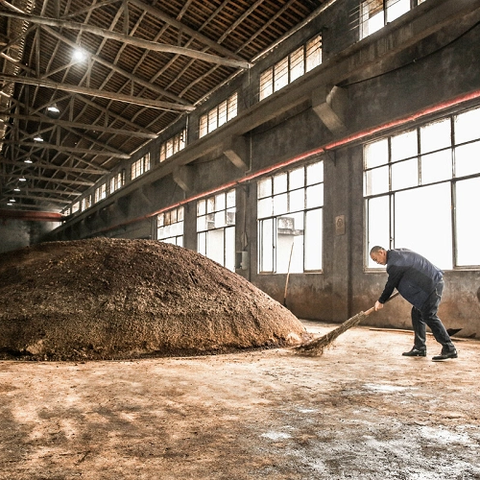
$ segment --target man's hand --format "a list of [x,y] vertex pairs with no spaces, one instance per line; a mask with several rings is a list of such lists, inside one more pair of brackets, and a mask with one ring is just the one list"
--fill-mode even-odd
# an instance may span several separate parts
[[377,311],[383,308],[384,305],[378,301],[376,301],[374,307],[375,311]]

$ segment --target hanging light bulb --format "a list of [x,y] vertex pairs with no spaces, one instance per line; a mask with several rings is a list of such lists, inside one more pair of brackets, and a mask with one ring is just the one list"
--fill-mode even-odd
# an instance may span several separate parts
[[52,103],[54,104],[48,106],[46,110],[47,110],[47,113],[54,114],[54,115],[58,115],[60,112],[60,111],[56,103]]
[[74,50],[72,56],[72,60],[75,62],[81,62],[85,61],[87,57],[87,54],[84,49],[78,48]]

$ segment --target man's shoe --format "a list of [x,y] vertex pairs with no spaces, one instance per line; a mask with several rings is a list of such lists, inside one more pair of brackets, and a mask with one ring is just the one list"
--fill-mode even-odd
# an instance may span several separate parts
[[410,351],[402,353],[403,356],[414,357],[425,357],[426,355],[426,349],[418,349],[414,347],[410,350]]
[[441,354],[432,358],[432,361],[443,361],[445,360],[457,358],[458,356],[456,349],[451,350],[447,350],[443,349],[442,350]]

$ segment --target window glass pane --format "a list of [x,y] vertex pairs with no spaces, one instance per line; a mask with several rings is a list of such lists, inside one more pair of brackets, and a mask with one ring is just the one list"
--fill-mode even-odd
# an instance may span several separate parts
[[304,168],[303,167],[291,171],[289,174],[289,189],[291,190],[303,187],[304,186],[305,176]]
[[204,232],[197,234],[197,252],[203,255],[206,255],[206,233]]
[[305,208],[305,190],[303,189],[299,189],[297,190],[291,191],[289,195],[290,197],[289,201],[290,199],[289,211],[293,212],[297,211],[302,210]]
[[178,219],[179,221],[183,221],[184,219],[184,207],[179,207],[178,210]]
[[391,160],[395,161],[412,157],[418,155],[417,134],[416,130],[411,131],[407,132],[397,135],[391,137]]
[[261,74],[260,79],[260,84],[259,101],[269,96],[273,93],[273,68],[270,68]]
[[238,95],[239,94],[235,93],[228,99],[227,118],[227,120],[231,120],[237,116],[238,102]]
[[263,199],[259,200],[257,204],[258,214],[258,218],[263,218],[271,216],[273,213],[273,202],[271,197],[270,197]]
[[225,102],[220,103],[218,107],[218,126],[221,126],[227,122],[227,101],[223,101]]
[[274,66],[274,91],[277,91],[284,87],[288,84],[288,56],[279,62]]
[[273,196],[274,206],[274,215],[279,215],[288,212],[288,205],[287,203],[288,197],[286,193],[284,194],[278,195],[274,197]]
[[288,174],[284,173],[283,174],[277,175],[274,177],[273,191],[275,195],[287,191],[287,175]]
[[259,226],[260,236],[260,246],[261,244],[259,255],[260,264],[259,267],[260,272],[273,272],[273,251],[274,253],[273,244],[273,219],[270,219],[261,221]]
[[258,185],[257,196],[259,198],[267,197],[268,196],[272,195],[272,179],[273,178],[269,177],[268,178],[260,180],[257,184]]
[[322,184],[312,185],[314,186],[307,187],[305,195],[306,195],[306,207],[309,208],[318,207],[323,205],[324,190],[324,186],[322,182]]
[[480,173],[480,141],[477,142],[466,144],[455,148],[455,177],[460,177],[473,174]]
[[418,162],[417,158],[415,158],[410,160],[399,162],[392,165],[392,190],[396,190],[410,187],[418,185]]
[[449,147],[451,146],[451,138],[450,119],[449,118],[426,125],[420,128],[420,143],[421,153],[424,153]]
[[227,205],[226,203],[227,208],[234,207],[235,207],[236,198],[236,194],[235,190],[230,190],[226,193],[226,197]]
[[227,209],[226,212],[226,224],[229,225],[235,225],[235,217],[236,211],[235,207]]
[[317,162],[306,167],[307,185],[311,185],[316,183],[323,182],[323,162]]
[[370,259],[369,253],[371,248],[377,245],[382,246],[387,249],[390,247],[390,226],[389,228],[390,217],[389,196],[375,198],[367,200],[367,249],[366,256],[368,268],[376,268],[379,266]]
[[372,170],[365,172],[365,195],[367,196],[374,195],[387,192],[389,191],[389,166],[383,166],[385,167],[376,168]]
[[323,214],[322,209],[314,209],[306,212],[305,229],[305,271],[320,270],[322,269],[322,229],[323,220],[322,218]]
[[219,228],[225,226],[225,210],[221,210],[221,211],[215,213],[214,216],[214,226],[215,228]]
[[277,264],[276,273],[287,273],[290,262],[290,273],[298,273],[303,271],[303,212],[277,218]]
[[452,269],[452,237],[451,206],[450,183],[444,183],[395,193],[395,214],[394,218],[395,238],[395,246],[409,248],[423,255],[438,267],[444,269]]
[[197,217],[197,231],[203,231],[207,229],[207,227],[206,216],[204,215],[202,216]]
[[306,45],[306,71],[309,72],[314,68],[322,63],[322,37],[319,35],[309,41]]
[[456,205],[455,203],[456,225],[457,261],[457,266],[480,266],[480,231],[478,227],[478,215],[477,208],[480,203],[480,178],[475,178],[457,182],[456,187]]
[[304,68],[305,64],[304,59],[304,50],[302,46],[290,55],[290,81],[292,82],[304,74]]
[[197,203],[197,215],[204,215],[206,212],[206,201],[204,200],[199,200]]
[[457,115],[454,119],[455,143],[457,144],[473,140],[480,138],[480,108],[479,108]]
[[218,124],[217,121],[217,110],[216,108],[209,111],[208,116],[208,131],[211,132],[216,129]]
[[207,257],[225,267],[224,262],[225,247],[224,240],[224,229],[215,229],[213,230],[209,230],[206,235],[206,255]]
[[360,37],[364,38],[369,35],[382,28],[384,24],[383,0],[367,0],[361,3],[360,14]]
[[215,210],[217,211],[225,209],[226,206],[225,201],[225,195],[226,194],[222,193],[215,196]]
[[452,166],[451,149],[444,150],[428,155],[421,156],[421,168],[422,184],[432,183],[453,178],[452,177]]
[[225,267],[232,271],[236,270],[235,269],[235,231],[234,227],[229,227],[225,229]]
[[210,213],[215,211],[215,197],[209,197],[207,200],[207,213]]
[[410,10],[410,0],[387,0],[387,10],[386,14],[387,18],[387,22],[391,22],[398,18],[402,15],[406,13]]
[[364,154],[365,168],[372,168],[378,166],[383,165],[388,163],[388,139],[383,139],[376,142],[370,143],[364,146]]

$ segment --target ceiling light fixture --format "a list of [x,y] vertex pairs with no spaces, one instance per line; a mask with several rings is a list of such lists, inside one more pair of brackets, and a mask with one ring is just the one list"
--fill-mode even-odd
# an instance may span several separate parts
[[12,198],[8,201],[11,203],[15,203],[15,199]]
[[13,191],[18,192],[20,192],[21,191],[19,187],[15,187],[13,190]]
[[56,103],[52,103],[54,104],[48,106],[46,110],[48,111],[46,112],[52,114],[57,115],[60,113],[60,109],[58,107]]
[[33,163],[31,159],[29,157],[25,159],[24,162],[25,163],[29,164]]
[[75,62],[82,62],[86,60],[87,56],[87,55],[86,51],[80,48],[78,48],[74,50],[72,56],[72,60]]
[[42,136],[37,134],[37,135],[33,137],[33,140],[37,142],[42,142],[44,141],[42,137]]
[[19,180],[21,182],[25,182],[26,180],[26,178],[24,177],[20,177]]

